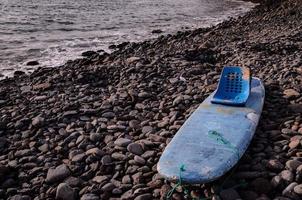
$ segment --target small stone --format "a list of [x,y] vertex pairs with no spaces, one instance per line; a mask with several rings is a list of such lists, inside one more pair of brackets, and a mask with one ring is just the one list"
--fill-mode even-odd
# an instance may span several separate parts
[[279,160],[273,159],[274,160],[269,160],[266,167],[269,169],[279,172],[280,171],[284,168],[284,166]]
[[280,175],[281,175],[281,178],[288,183],[290,183],[294,180],[294,176],[292,172],[289,170],[283,170]]
[[82,180],[80,178],[74,177],[70,176],[72,177],[68,177],[64,182],[68,184],[69,186],[74,187],[80,186],[82,184]]
[[140,155],[143,154],[143,150],[141,145],[136,143],[132,143],[128,145],[127,148],[128,151],[136,155]]
[[110,156],[116,160],[123,160],[127,159],[127,155],[126,157],[125,155],[121,153],[116,152],[114,153]]
[[129,175],[125,175],[124,177],[123,175],[122,182],[122,183],[127,184],[131,183],[131,177]]
[[138,57],[129,57],[131,58],[127,58],[126,63],[129,64],[139,61],[141,59]]
[[102,136],[101,133],[91,133],[89,137],[92,142],[99,142]]
[[139,172],[133,175],[132,176],[133,183],[136,184],[142,183],[143,178],[142,173],[143,172]]
[[152,195],[149,193],[145,193],[147,194],[142,194],[136,197],[134,200],[151,200],[152,199]]
[[137,120],[133,120],[129,121],[129,127],[133,129],[138,129],[139,127],[139,121]]
[[150,151],[152,150],[144,152],[141,156],[142,158],[147,159],[154,156],[156,153],[155,151]]
[[19,194],[15,195],[9,198],[8,200],[31,200],[32,198],[30,196],[26,195],[17,195]]
[[28,61],[26,65],[29,66],[34,66],[39,65],[39,62],[37,61]]
[[24,127],[26,125],[20,120],[16,122],[14,126],[15,126],[16,129],[20,129]]
[[17,71],[14,72],[14,76],[17,77],[21,76],[25,74],[25,72],[17,70]]
[[38,149],[42,152],[45,153],[49,151],[49,146],[46,142],[46,144],[41,145]]
[[149,187],[154,188],[158,188],[162,186],[162,180],[156,179],[158,180],[153,180],[147,184]]
[[295,182],[290,183],[282,192],[282,196],[283,195],[290,198],[295,198],[296,200],[297,196],[295,193],[294,195],[294,189],[298,184]]
[[100,197],[92,193],[86,193],[88,194],[84,194],[80,199],[81,200],[100,200]]
[[70,187],[67,183],[60,183],[57,188],[56,193],[56,199],[67,200],[75,200],[76,198],[76,194],[74,189]]
[[173,101],[172,105],[175,106],[182,102],[183,98],[183,96],[180,96],[176,97]]
[[165,184],[161,187],[160,191],[160,195],[162,196],[166,196],[171,189],[171,187],[169,185]]
[[283,134],[292,135],[293,131],[292,130],[287,128],[283,128],[281,131]]
[[106,155],[102,157],[101,161],[102,165],[108,165],[112,163],[112,160],[110,155]]
[[91,149],[90,149],[85,152],[86,155],[94,155],[101,156],[105,155],[105,152],[100,149],[96,147]]
[[294,149],[298,147],[300,143],[300,141],[298,140],[294,140],[290,142],[288,146],[291,148],[289,149]]
[[149,126],[144,126],[142,129],[142,133],[144,134],[148,133],[153,132],[153,127]]
[[160,128],[162,128],[166,127],[169,123],[169,121],[168,120],[164,120],[160,122],[156,125]]
[[127,147],[131,142],[131,140],[126,138],[119,138],[113,143],[116,145],[122,147]]
[[158,34],[164,32],[160,29],[155,29],[154,31],[153,29],[151,33],[154,34]]
[[122,190],[118,188],[114,188],[112,191],[112,194],[117,195],[122,194],[123,191]]
[[94,51],[86,51],[81,54],[83,57],[92,57],[90,56],[98,55],[98,53]]
[[47,82],[48,83],[43,83],[35,85],[34,84],[32,88],[35,90],[45,90],[51,87],[51,84]]
[[239,195],[236,190],[232,189],[227,189],[225,190],[224,190],[220,192],[220,197],[221,195],[222,200],[237,200],[241,199]]
[[31,91],[32,87],[30,86],[23,86],[19,89],[23,92],[21,93],[26,93]]
[[15,152],[15,156],[18,157],[22,157],[27,156],[31,154],[31,150],[29,149],[25,149],[23,150],[19,150]]
[[106,192],[111,192],[115,187],[116,186],[112,183],[108,183],[104,185],[101,189]]
[[69,169],[68,168],[65,164],[63,164],[58,166],[54,169],[50,168],[48,171],[47,176],[45,181],[48,183],[51,183],[58,182],[65,179],[66,178],[71,174]]
[[48,97],[45,95],[40,95],[42,96],[37,96],[32,99],[35,101],[45,101]]
[[138,97],[143,98],[147,98],[151,96],[151,94],[146,92],[140,92],[138,95]]
[[120,199],[123,200],[133,199],[132,195],[133,191],[132,189],[129,190],[123,193]]
[[294,188],[294,192],[299,195],[302,195],[302,184],[298,184],[300,185],[296,185]]
[[106,118],[111,119],[115,117],[115,113],[111,112],[106,112],[102,114],[102,117]]
[[73,116],[71,115],[76,115],[79,113],[75,110],[71,110],[69,111],[65,111],[63,114],[64,117]]
[[84,153],[80,153],[72,157],[72,161],[75,162],[80,162],[84,161],[85,157],[86,159],[86,154]]
[[290,160],[286,162],[286,168],[292,171],[295,171],[296,170],[298,166],[302,165],[302,162],[301,162],[297,160]]
[[287,89],[285,90],[284,90],[283,94],[284,94],[286,98],[296,97],[300,96],[299,92],[295,91],[297,90],[291,89]]
[[134,155],[134,161],[139,164],[142,165],[144,165],[146,163],[145,159],[141,157],[136,155],[135,157]]
[[105,182],[109,180],[110,179],[106,176],[97,176],[93,178],[92,181],[100,184]]
[[282,180],[281,176],[277,175],[278,176],[275,176],[272,178],[271,183],[272,187],[276,188],[280,186],[283,182],[283,178]]

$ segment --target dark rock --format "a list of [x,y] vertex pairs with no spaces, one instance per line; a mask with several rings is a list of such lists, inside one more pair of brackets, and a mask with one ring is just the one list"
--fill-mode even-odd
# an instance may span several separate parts
[[83,57],[92,57],[90,56],[98,55],[98,53],[94,51],[86,51],[81,54]]
[[32,119],[32,125],[35,127],[42,127],[44,125],[45,121],[46,120],[42,117],[38,116]]
[[294,189],[298,184],[295,182],[290,183],[282,192],[282,196],[283,195],[290,198],[295,199],[299,200],[298,199],[300,198],[297,196],[298,195],[294,193]]
[[100,184],[105,182],[109,180],[110,179],[106,176],[97,176],[93,178],[92,181],[93,181]]
[[287,170],[283,170],[280,175],[281,175],[281,177],[285,182],[289,183],[293,182],[294,178],[294,175],[291,171]]
[[302,196],[302,184],[298,184],[300,185],[296,185],[294,188],[294,192],[297,194]]
[[142,194],[136,197],[134,200],[149,200],[153,199],[151,194],[147,193],[148,194]]
[[25,75],[25,72],[22,71],[18,71],[18,70],[14,72],[14,76],[17,77]]
[[126,138],[119,138],[113,143],[116,145],[122,147],[127,147],[131,142],[131,140]]
[[56,193],[56,199],[67,200],[75,200],[76,198],[76,193],[74,189],[70,187],[67,183],[60,183],[57,188]]
[[34,66],[39,65],[39,62],[37,61],[29,61],[29,63],[28,61],[26,65],[29,66]]
[[109,45],[108,48],[111,49],[116,49],[118,47],[116,45],[112,44],[113,45]]
[[[32,88],[32,89],[37,90],[45,90],[50,88],[51,86],[51,84],[47,82],[45,83],[37,84],[32,86]],[[31,88],[29,89],[28,87],[27,90],[30,90]]]
[[13,196],[9,198],[7,199],[9,200],[31,200],[31,197],[27,195],[20,195],[18,194]]
[[152,34],[159,34],[163,32],[162,30],[158,29],[154,30],[152,30]]
[[68,184],[68,185],[72,187],[76,187],[82,185],[82,180],[80,178],[74,177],[68,177],[64,182]]
[[297,160],[290,160],[286,162],[286,168],[290,170],[291,171],[296,171],[297,168],[301,165],[302,165],[302,162],[301,162]]
[[271,181],[271,183],[272,187],[276,188],[281,186],[282,185],[284,181],[281,177],[282,176],[276,175],[278,176],[274,176]]
[[143,154],[143,150],[141,145],[136,143],[132,143],[128,145],[127,148],[128,151],[136,155],[140,155]]
[[48,183],[53,183],[58,182],[62,180],[63,180],[68,177],[71,173],[67,166],[64,164],[57,166],[55,169],[51,168],[48,170],[46,180],[44,180]]
[[89,138],[91,138],[89,139],[93,142],[99,142],[102,136],[101,133],[91,133]]
[[108,165],[112,163],[112,160],[110,155],[106,155],[102,157],[101,162],[103,165]]
[[275,160],[269,160],[267,166],[267,168],[271,169],[271,170],[279,172],[280,171],[284,168],[284,166],[280,161],[273,159]]
[[15,156],[18,157],[22,157],[30,155],[32,153],[30,149],[25,149],[23,150],[19,150],[15,152]]
[[106,192],[111,192],[115,187],[116,186],[112,183],[108,183],[104,185],[101,189]]
[[84,194],[80,199],[81,200],[100,200],[100,197],[95,194],[89,193],[88,194]]

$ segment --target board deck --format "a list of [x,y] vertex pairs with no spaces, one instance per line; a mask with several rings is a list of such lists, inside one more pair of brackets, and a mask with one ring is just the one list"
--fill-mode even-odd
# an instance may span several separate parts
[[[181,172],[181,178],[182,182],[191,183],[206,183],[218,179],[235,165],[246,150],[254,134],[261,114],[264,101],[265,91],[262,82],[257,78],[252,78],[251,85],[251,93],[244,107],[237,107],[219,104],[210,103],[214,93],[209,96],[193,113],[186,121],[173,138],[164,151],[158,163],[157,168],[158,172],[168,180],[179,180],[180,168],[182,165],[186,170]],[[222,138],[213,137],[213,133],[220,135]]]

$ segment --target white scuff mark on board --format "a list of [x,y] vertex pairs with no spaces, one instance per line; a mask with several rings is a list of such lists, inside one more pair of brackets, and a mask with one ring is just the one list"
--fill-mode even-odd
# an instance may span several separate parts
[[259,119],[259,115],[253,112],[249,113],[248,113],[246,117],[254,123],[257,124]]

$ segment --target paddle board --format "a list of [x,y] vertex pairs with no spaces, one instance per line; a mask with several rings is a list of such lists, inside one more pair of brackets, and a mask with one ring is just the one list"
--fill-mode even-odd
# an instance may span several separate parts
[[192,114],[179,130],[165,149],[158,163],[157,168],[158,172],[168,180],[179,180],[180,170],[181,166],[185,167],[181,174],[181,181],[187,183],[206,183],[217,179],[223,175],[235,165],[246,150],[254,134],[261,114],[264,101],[265,91],[262,82],[257,78],[252,77],[250,94],[245,105],[241,107],[211,103],[215,92],[210,95]]

